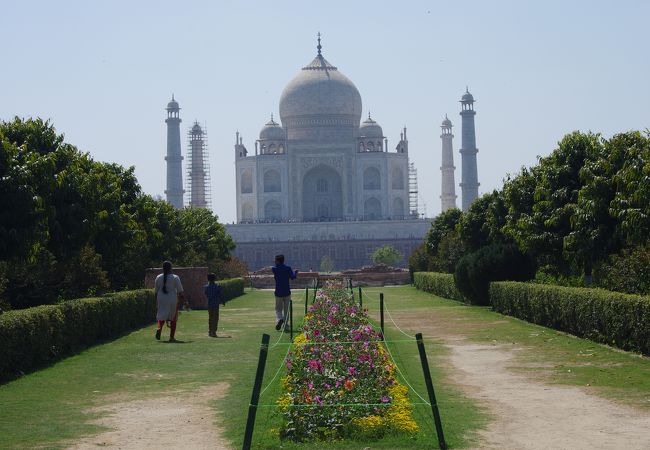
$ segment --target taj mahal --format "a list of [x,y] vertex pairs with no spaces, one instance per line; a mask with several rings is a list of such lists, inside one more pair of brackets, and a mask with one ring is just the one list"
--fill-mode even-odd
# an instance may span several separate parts
[[[405,256],[399,265],[404,266],[413,249],[421,243],[432,222],[419,216],[412,177],[413,165],[409,163],[409,143],[405,126],[396,145],[391,151],[381,126],[368,114],[362,122],[362,98],[355,84],[324,58],[319,34],[316,57],[301,69],[285,87],[279,99],[279,122],[272,116],[262,129],[253,147],[247,147],[242,136],[236,132],[234,151],[236,178],[236,223],[225,226],[237,245],[233,253],[254,270],[271,265],[275,254],[283,253],[292,266],[306,270],[318,267],[322,256],[328,255],[337,270],[359,267],[370,263],[370,254],[381,245],[391,245]],[[467,91],[461,100],[463,124],[462,172],[463,209],[478,196],[474,126],[473,97]],[[443,210],[456,207],[451,122],[447,118],[442,124],[442,193],[441,198]]]
[[272,119],[263,127],[255,144],[255,154],[251,156],[240,140],[235,147],[237,190],[237,216],[239,223],[261,221],[308,221],[404,219],[408,214],[408,188],[406,183],[408,170],[408,143],[404,134],[395,152],[388,152],[382,129],[370,116],[361,123],[362,101],[358,90],[350,80],[322,56],[320,41],[317,56],[292,79],[282,93],[279,106],[281,125]]

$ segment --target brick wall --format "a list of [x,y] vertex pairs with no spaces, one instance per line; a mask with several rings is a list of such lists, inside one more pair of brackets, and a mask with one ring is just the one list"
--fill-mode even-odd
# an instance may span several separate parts
[[[204,287],[207,282],[208,267],[182,267],[180,268],[173,268],[172,272],[177,275],[180,279],[184,289],[185,295],[189,302],[192,309],[207,309],[207,300],[204,294]],[[155,277],[162,273],[162,268],[150,268],[145,270],[145,288],[154,288]]]

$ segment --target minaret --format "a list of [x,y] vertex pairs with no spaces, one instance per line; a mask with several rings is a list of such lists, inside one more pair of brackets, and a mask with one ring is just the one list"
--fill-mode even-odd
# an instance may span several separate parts
[[403,129],[403,130],[400,134],[400,140],[396,148],[397,153],[407,153],[408,155],[408,140],[406,134],[407,129],[405,125]]
[[167,202],[177,209],[183,208],[183,195],[184,193],[182,181],[182,162],[183,158],[181,154],[180,126],[181,120],[179,116],[180,109],[172,94],[172,99],[168,104],[166,109],[168,115],[165,121],[167,124],[167,155],[165,159],[167,163],[167,180],[165,193]]
[[444,212],[453,208],[457,208],[456,202],[455,185],[455,179],[454,175],[455,169],[453,158],[453,144],[452,123],[446,115],[441,127],[442,131],[441,137],[442,141],[442,153],[441,178],[441,211]]
[[474,116],[476,114],[473,107],[474,99],[471,93],[466,88],[466,92],[460,100],[462,107],[460,114],[462,118],[462,146],[460,150],[462,165],[462,179],[460,185],[462,193],[462,210],[466,211],[478,196],[478,190],[479,184],[477,170],[477,160],[476,155],[478,152],[476,145]]
[[188,206],[202,208],[210,208],[210,179],[207,142],[207,133],[196,120],[188,133],[188,139],[189,147],[188,151],[187,176],[187,186],[189,191],[188,202]]

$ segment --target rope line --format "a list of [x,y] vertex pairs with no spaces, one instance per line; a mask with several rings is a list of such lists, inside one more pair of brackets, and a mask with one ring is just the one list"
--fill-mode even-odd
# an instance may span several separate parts
[[388,352],[390,357],[399,373],[402,377],[405,382],[414,393],[424,402],[428,405],[432,405],[418,393],[409,382],[408,380],[400,368],[392,354],[388,346],[389,345],[385,345],[386,349]]
[[260,396],[266,391],[275,380],[277,377],[280,371],[284,365],[290,350],[289,346],[285,355],[273,377],[260,393]]
[[347,344],[345,345],[355,344],[374,343],[389,342],[393,343],[402,342],[411,342],[415,340],[413,337],[409,339],[399,339],[387,341],[380,340],[362,341],[313,341],[296,343],[290,342],[286,342],[278,343],[277,345],[299,346],[308,345],[328,345]]
[[[388,315],[390,320],[393,324],[401,333],[410,338],[410,340],[415,340],[415,338],[411,335],[402,330],[397,324],[393,318],[392,315],[387,307],[387,303],[384,299],[384,309]],[[376,296],[375,300],[379,300],[378,296],[377,298]],[[371,297],[369,294],[365,294],[370,297]]]
[[[401,377],[408,386],[422,402],[410,402],[411,405],[424,405],[431,406],[430,402],[421,396],[418,392],[410,383],[408,379],[402,371],[396,361],[387,343],[408,342],[414,342],[415,338],[401,329],[397,324],[386,306],[386,302],[384,302],[384,308],[394,326],[404,335],[409,339],[384,340],[366,341],[330,341],[320,342],[316,341],[296,343],[292,342],[280,342],[284,336],[284,332],[287,322],[283,322],[280,338],[268,349],[272,349],[280,345],[287,345],[287,351],[273,377],[261,391],[260,396],[273,384],[285,363],[292,346],[309,345],[343,345],[373,343],[379,343],[383,342],[392,362],[399,373]],[[249,406],[274,408],[283,407],[346,407],[362,406],[383,407],[392,406],[392,403],[343,403],[339,404],[303,404],[293,405],[261,404],[255,405],[249,404]],[[361,291],[369,298],[373,298],[363,290]],[[378,295],[374,300],[379,301]]]
[[410,337],[410,340],[415,340],[415,337],[407,333],[400,328],[394,320],[390,312],[386,306],[386,302],[384,300],[384,309],[387,313],[390,319],[393,324],[397,329],[399,331],[404,335]]
[[[267,404],[261,404],[255,405],[249,404],[249,406],[264,407],[326,407],[338,407],[361,406],[380,406],[387,407],[394,406],[394,403],[352,403],[330,404],[319,404],[297,404],[289,405]],[[409,402],[410,405],[426,405],[430,406],[430,403],[424,402]]]
[[281,339],[284,337],[285,329],[287,322],[288,321],[284,320],[280,331],[280,335],[276,342],[271,346],[268,348],[272,349],[279,345]]

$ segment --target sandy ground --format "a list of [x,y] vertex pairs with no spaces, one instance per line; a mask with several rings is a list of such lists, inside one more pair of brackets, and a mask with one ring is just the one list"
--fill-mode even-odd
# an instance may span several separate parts
[[221,435],[221,431],[215,423],[217,418],[214,411],[208,406],[209,402],[222,398],[228,387],[228,383],[220,383],[212,387],[201,389],[195,392],[170,394],[152,399],[123,402],[107,402],[107,406],[93,411],[106,414],[94,423],[110,428],[110,430],[76,441],[69,449],[79,450],[105,448],[129,450],[158,448],[163,449],[230,449],[228,443]]
[[650,449],[650,414],[634,408],[619,405],[608,400],[589,394],[580,388],[545,384],[511,372],[506,368],[514,356],[515,351],[487,345],[451,344],[451,364],[461,371],[460,384],[466,393],[485,405],[495,418],[481,434],[481,448],[497,449]]
[[485,328],[485,323],[478,324],[470,320],[440,312],[420,314],[409,312],[393,314],[396,323],[408,323],[411,328],[421,330],[425,337],[442,340],[450,350],[450,360],[445,363],[454,373],[453,382],[468,396],[486,408],[492,419],[485,429],[479,432],[479,449],[546,449],[561,450],[602,449],[623,450],[650,449],[650,412],[620,404],[589,392],[589,388],[544,383],[534,372],[515,373],[517,353],[535,351],[519,347],[469,343],[466,339],[467,334],[475,328]]

